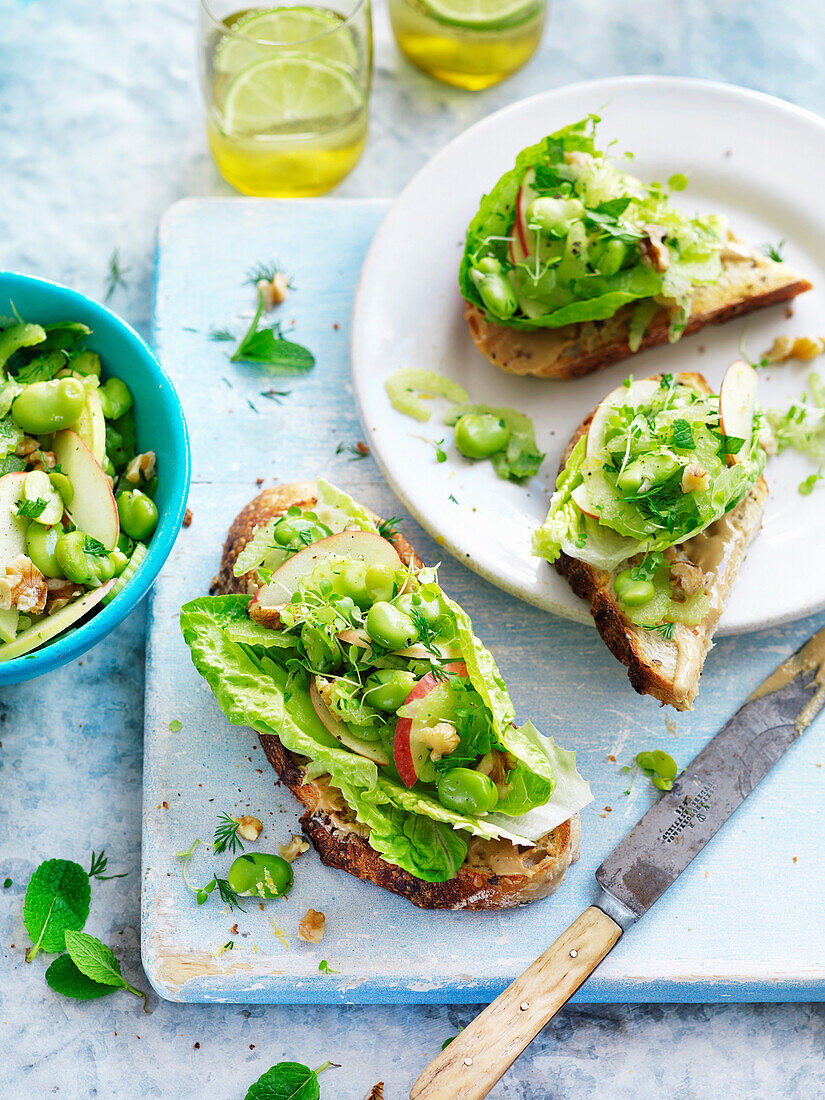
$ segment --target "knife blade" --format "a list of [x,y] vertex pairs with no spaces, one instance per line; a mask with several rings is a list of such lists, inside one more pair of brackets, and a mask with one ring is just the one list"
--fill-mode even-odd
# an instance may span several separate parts
[[621,937],[667,890],[812,722],[825,704],[825,627],[778,667],[685,769],[662,797],[650,808],[595,872],[603,894],[518,978],[448,1045],[417,1079],[410,1093],[411,1100],[480,1100],[595,969]]

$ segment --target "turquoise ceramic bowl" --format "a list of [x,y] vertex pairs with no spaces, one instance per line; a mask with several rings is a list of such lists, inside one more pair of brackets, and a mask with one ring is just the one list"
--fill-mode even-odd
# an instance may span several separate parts
[[58,668],[88,651],[120,624],[146,595],[171,551],[184,518],[190,479],[190,454],[186,424],[178,396],[156,357],[141,337],[114,313],[75,291],[40,278],[12,273],[0,273],[0,315],[10,316],[14,309],[27,321],[46,324],[61,321],[79,321],[93,329],[86,346],[102,356],[104,370],[123,379],[133,393],[138,444],[141,450],[152,450],[157,454],[159,483],[155,499],[159,513],[159,523],[149,545],[148,554],[127,586],[109,605],[91,613],[89,620],[29,654],[0,663],[0,685],[28,680]]

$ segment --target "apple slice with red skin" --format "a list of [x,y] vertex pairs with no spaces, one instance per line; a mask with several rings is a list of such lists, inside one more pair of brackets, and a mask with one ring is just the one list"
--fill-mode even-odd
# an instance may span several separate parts
[[[411,789],[418,780],[423,765],[430,750],[413,736],[414,719],[399,717],[396,728],[393,746],[393,755],[396,768],[403,783]],[[423,698],[442,682],[431,671],[416,683],[405,701],[405,706]],[[467,677],[467,668],[464,661],[448,663],[443,666],[444,671],[461,677]]]
[[107,477],[87,446],[74,431],[68,429],[56,433],[53,438],[53,449],[57,462],[71,482],[75,492],[68,513],[77,528],[103,544],[107,551],[114,550],[119,534],[119,517],[113,493]]
[[753,431],[753,418],[755,410],[758,381],[757,373],[751,365],[742,360],[737,360],[727,369],[720,388],[719,403],[720,427],[726,436],[742,438],[744,442],[739,452],[727,456],[729,465],[743,460],[748,454]]
[[630,386],[621,385],[612,391],[598,406],[593,416],[587,433],[586,456],[591,457],[600,450],[607,422],[615,410],[622,406],[638,407],[651,401],[660,388],[660,381],[656,378],[633,381]]
[[324,726],[332,736],[346,747],[358,754],[372,760],[379,765],[385,766],[389,764],[389,757],[379,742],[367,742],[353,735],[348,727],[332,713],[323,700],[315,684],[315,677],[311,677],[310,682],[310,699],[315,713]]
[[535,251],[535,234],[528,228],[526,215],[528,208],[534,199],[538,197],[538,193],[533,185],[535,180],[535,172],[534,168],[528,168],[524,175],[516,197],[514,227],[523,258],[530,256]]
[[403,563],[391,543],[379,535],[362,531],[345,531],[316,541],[290,557],[273,573],[271,581],[257,592],[256,601],[262,606],[280,606],[288,602],[293,594],[299,590],[300,582],[312,572],[316,566],[329,559],[350,558],[363,561],[368,565],[383,563],[388,565],[394,572],[403,568]]

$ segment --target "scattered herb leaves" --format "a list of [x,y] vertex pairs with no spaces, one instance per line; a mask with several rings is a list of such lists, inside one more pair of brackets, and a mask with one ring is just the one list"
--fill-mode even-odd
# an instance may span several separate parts
[[64,951],[66,931],[82,929],[89,914],[91,892],[88,874],[80,865],[69,860],[53,859],[40,864],[31,877],[26,891],[23,914],[25,927],[34,946],[26,952],[27,961],[31,961],[40,951],[55,953]]
[[108,302],[119,286],[125,289],[128,285],[125,276],[131,271],[131,267],[122,267],[119,254],[119,248],[115,248],[109,260],[109,270],[106,281],[104,301]]
[[338,445],[335,452],[338,455],[345,453],[350,455],[350,461],[360,460],[366,458],[369,453],[366,445],[360,442],[353,444],[347,444],[341,441]]
[[459,503],[453,494],[449,494],[449,495],[448,499],[455,504]]
[[265,391],[260,391],[260,396],[271,400],[278,404],[283,404],[283,400],[291,395],[291,391],[279,391],[272,389]]
[[85,535],[84,548],[85,552],[93,556],[97,556],[101,557],[108,556],[109,552],[106,548],[103,543],[89,535]]
[[398,534],[397,526],[401,521],[401,517],[397,516],[392,516],[387,519],[381,520],[377,526],[378,533],[382,538],[390,540]]
[[108,858],[105,854],[105,850],[102,850],[98,855],[93,851],[90,867],[88,873],[88,877],[103,881],[119,878],[127,877],[129,872],[110,875],[103,874],[107,870]]
[[446,461],[447,457],[446,453],[443,448],[445,441],[443,437],[441,440],[433,441],[436,448],[436,460],[438,463],[442,463]]
[[212,328],[209,333],[209,339],[214,342],[230,342],[236,339],[235,335],[227,328],[218,329]]
[[288,340],[281,334],[281,325],[277,323],[270,327],[258,328],[264,308],[263,295],[258,291],[258,306],[251,324],[230,359],[235,362],[242,361],[281,368],[293,372],[306,372],[314,366],[315,358],[308,349],[297,343]]
[[46,508],[48,502],[38,497],[36,500],[29,500],[21,499],[16,502],[17,515],[22,518],[38,518]]
[[319,1074],[335,1064],[328,1061],[313,1071],[303,1064],[292,1062],[281,1062],[273,1066],[251,1085],[245,1096],[245,1100],[319,1100],[320,1096]]
[[181,731],[183,727],[183,723],[178,719],[172,719],[168,725],[168,729],[172,732],[177,732]]
[[776,245],[766,244],[762,246],[762,249],[767,256],[775,262],[779,263],[784,262],[782,253],[787,240],[783,238]]
[[90,934],[76,930],[68,930],[65,935],[66,949],[72,961],[80,972],[88,978],[97,983],[125,990],[145,1000],[145,994],[128,983],[121,973],[120,964],[109,947]]
[[4,890],[10,888],[13,884],[13,880],[9,877],[4,880],[3,886]]
[[290,289],[295,289],[291,277],[285,272],[283,266],[276,262],[273,262],[268,264],[258,263],[248,270],[244,284],[256,286],[259,281],[263,280],[271,283],[278,274],[286,275],[287,279],[287,284]]
[[799,484],[798,491],[800,495],[807,496],[811,494],[819,481],[825,477],[821,467],[817,472],[810,475]]
[[219,854],[227,849],[234,854],[239,847],[242,852],[245,846],[238,834],[239,822],[224,811],[218,816],[218,823],[213,834],[213,848],[215,853]]
[[85,1000],[97,999],[115,992],[117,987],[113,985],[97,982],[80,971],[69,954],[62,954],[52,962],[46,971],[45,977],[48,985],[55,991],[65,996],[76,999]]

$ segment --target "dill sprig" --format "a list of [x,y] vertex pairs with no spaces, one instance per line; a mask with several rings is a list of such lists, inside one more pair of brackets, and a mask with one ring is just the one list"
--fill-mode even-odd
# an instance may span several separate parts
[[233,855],[238,847],[243,851],[245,846],[238,834],[239,822],[223,811],[219,816],[213,836],[213,847],[216,855],[228,849]]
[[271,400],[280,405],[283,404],[284,399],[291,395],[291,391],[279,391],[274,389],[270,389],[266,391],[260,391],[260,396]]
[[93,850],[91,864],[88,873],[89,879],[94,878],[100,880],[109,880],[128,876],[128,872],[112,875],[105,875],[104,873],[107,867],[108,860],[105,854],[105,850],[101,850],[100,854],[96,854]]
[[346,453],[350,455],[350,461],[359,460],[365,458],[369,454],[369,450],[364,443],[359,441],[358,443],[350,444],[340,442],[335,451],[336,455]]
[[245,282],[245,284],[256,286],[259,281],[264,280],[268,282],[272,282],[277,274],[282,274],[287,276],[287,284],[290,289],[294,289],[292,278],[288,274],[280,263],[276,262],[272,262],[268,264],[264,263],[258,263],[248,270]]
[[244,913],[245,911],[240,903],[239,896],[230,886],[227,880],[215,877],[215,880],[221,900],[232,910],[237,909]]
[[212,328],[209,333],[209,339],[214,342],[230,342],[235,340],[235,336],[229,329],[225,328],[220,329]]
[[125,276],[131,271],[131,267],[122,267],[120,261],[119,252],[119,248],[115,248],[109,260],[109,271],[106,279],[105,288],[106,286],[104,301],[109,301],[119,286],[125,288],[128,286]]
[[397,516],[392,516],[387,519],[381,520],[377,526],[378,533],[381,537],[389,540],[398,534],[397,526],[401,521],[401,517]]

